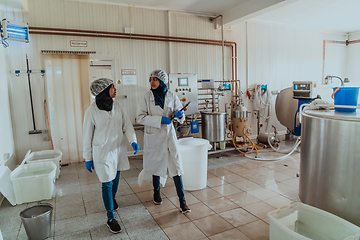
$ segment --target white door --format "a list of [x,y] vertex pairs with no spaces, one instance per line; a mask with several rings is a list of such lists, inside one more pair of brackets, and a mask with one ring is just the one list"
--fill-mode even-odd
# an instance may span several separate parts
[[89,57],[86,55],[49,55],[45,57],[46,74],[47,72],[46,83],[50,128],[54,149],[60,149],[63,153],[62,165],[64,164],[83,161],[82,154],[82,126],[84,114],[90,104],[89,75]]

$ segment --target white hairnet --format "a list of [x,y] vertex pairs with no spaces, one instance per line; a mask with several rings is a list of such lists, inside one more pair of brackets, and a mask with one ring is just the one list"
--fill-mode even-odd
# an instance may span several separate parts
[[168,76],[166,72],[162,70],[155,70],[151,72],[150,77],[155,77],[160,80],[163,81],[166,85],[168,82]]
[[96,96],[104,90],[109,86],[113,84],[113,80],[106,78],[100,78],[91,82],[90,89],[92,95]]

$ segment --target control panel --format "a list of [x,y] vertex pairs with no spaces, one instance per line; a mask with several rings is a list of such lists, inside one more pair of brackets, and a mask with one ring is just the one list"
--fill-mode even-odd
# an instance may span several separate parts
[[198,102],[197,79],[197,75],[188,73],[189,74],[169,74],[169,89],[175,92],[176,94],[179,98],[183,105],[190,101],[190,105],[186,108],[184,110],[185,115],[195,114],[198,113]]
[[316,88],[316,84],[311,81],[293,81],[293,98],[296,99],[314,99],[317,97]]

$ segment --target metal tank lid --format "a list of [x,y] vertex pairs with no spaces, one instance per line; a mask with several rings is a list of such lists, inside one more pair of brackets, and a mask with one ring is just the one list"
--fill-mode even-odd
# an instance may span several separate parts
[[226,113],[217,112],[207,111],[200,111],[201,114],[216,115],[222,115]]
[[358,110],[355,112],[340,112],[333,110],[305,110],[302,114],[310,116],[324,118],[337,120],[350,121],[360,122],[360,110]]

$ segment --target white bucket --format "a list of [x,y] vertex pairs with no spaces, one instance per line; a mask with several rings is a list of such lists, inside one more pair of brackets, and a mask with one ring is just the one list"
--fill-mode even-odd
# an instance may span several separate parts
[[208,140],[196,138],[183,138],[178,140],[179,150],[182,161],[184,172],[182,176],[184,189],[187,190],[197,190],[205,188],[207,184],[207,170],[208,150],[210,150],[212,146],[210,144]]

